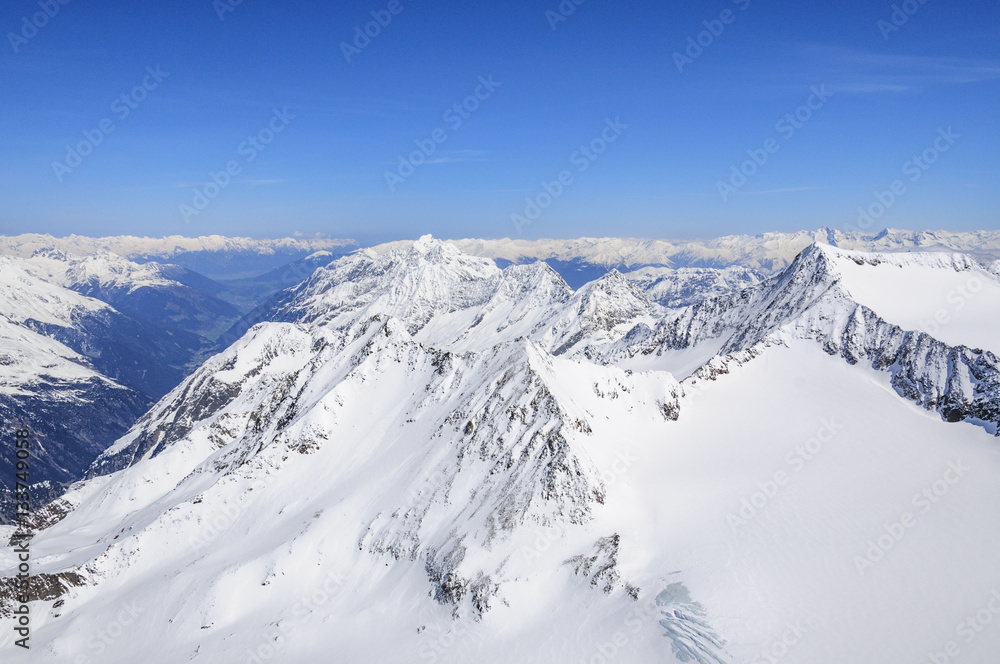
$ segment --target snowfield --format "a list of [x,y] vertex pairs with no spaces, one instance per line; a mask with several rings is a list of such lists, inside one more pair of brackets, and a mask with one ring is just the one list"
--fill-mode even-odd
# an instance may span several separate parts
[[[97,459],[86,478],[43,513],[31,544],[34,571],[50,593],[32,604],[32,651],[17,649],[11,629],[0,632],[3,662],[357,662],[816,663],[954,662],[992,664],[1000,659],[1000,481],[1000,372],[996,331],[1000,279],[976,258],[952,251],[873,253],[819,243],[802,247],[777,274],[765,279],[759,260],[719,282],[717,273],[611,273],[575,291],[544,263],[498,265],[428,236],[412,243],[356,252],[320,269],[234,327],[237,340],[174,388]],[[647,288],[663,278],[675,296],[691,278],[715,296],[678,308]],[[17,570],[12,548],[0,549],[0,578]],[[0,591],[0,616],[9,616],[9,603]]]
[[920,330],[953,345],[963,344],[989,350],[1000,356],[1000,326],[996,315],[1000,310],[1000,282],[990,273],[975,262],[960,254],[934,254],[918,262],[908,255],[876,254],[868,256],[855,252],[838,252],[837,263],[845,289],[861,303],[880,313],[886,319],[907,329]]

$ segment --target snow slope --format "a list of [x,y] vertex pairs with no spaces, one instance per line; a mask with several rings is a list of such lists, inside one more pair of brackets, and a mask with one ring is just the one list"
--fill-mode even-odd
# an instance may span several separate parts
[[[862,361],[891,374],[893,386],[901,395],[941,414],[945,419],[979,421],[993,433],[1000,433],[1000,367],[996,354],[979,346],[994,339],[991,327],[977,328],[970,324],[942,325],[929,331],[910,328],[906,324],[925,320],[928,304],[920,299],[929,274],[947,289],[974,280],[982,281],[982,297],[968,299],[957,321],[986,321],[994,317],[996,281],[968,257],[933,254],[910,254],[903,256],[864,255],[815,244],[804,251],[786,271],[768,281],[735,294],[714,298],[669,314],[654,327],[638,326],[619,342],[603,350],[603,360],[631,367],[655,368],[678,372],[677,362],[691,370],[693,357],[707,364],[697,371],[708,375],[726,370],[730,363],[754,356],[762,346],[785,343],[790,339],[807,339],[819,343],[828,353],[839,355],[852,364]],[[855,291],[872,306],[891,304],[888,316],[856,300]]]
[[906,329],[923,331],[951,345],[964,345],[989,350],[1000,356],[1000,328],[997,324],[996,312],[1000,311],[1000,280],[964,255],[942,253],[922,256],[919,260],[910,255],[886,254],[865,255],[855,252],[835,252],[834,256],[843,287],[860,303],[877,312],[885,319]]
[[[359,343],[373,352],[360,362],[321,370],[345,378],[331,389],[304,383],[303,411],[274,436],[289,400],[255,430],[253,418],[273,411],[268,392],[253,389],[168,448],[120,473],[82,485],[68,500],[81,506],[33,541],[40,573],[74,572],[87,583],[62,595],[65,605],[36,604],[36,661],[65,661],[98,654],[88,641],[126,606],[141,613],[101,654],[101,660],[247,662],[247,648],[290,662],[325,662],[331,646],[348,662],[471,661],[580,661],[611,651],[620,662],[673,661],[674,645],[690,648],[708,661],[749,662],[796,626],[793,652],[798,662],[916,661],[955,637],[953,625],[989,602],[1000,535],[984,526],[1000,505],[996,443],[975,426],[947,424],[896,397],[883,374],[841,362],[802,340],[767,352],[681,402],[676,423],[622,390],[651,394],[660,380],[651,374],[638,385],[622,374],[586,365],[550,367],[561,378],[552,398],[580,409],[590,432],[562,426],[568,458],[533,458],[546,444],[508,469],[493,433],[478,440],[451,411],[490,370],[444,393],[435,387],[437,370],[408,340],[393,346],[380,321],[347,347],[357,361]],[[301,368],[315,339],[291,326],[257,329],[221,381],[234,380],[275,342],[299,348],[300,361],[272,355],[278,385]],[[914,523],[871,568],[857,563],[870,545],[909,512]],[[1000,650],[1000,633],[992,630],[967,646],[967,661],[987,664]],[[549,484],[520,473],[567,466],[571,458],[583,465]],[[514,451],[550,416],[532,409],[526,432],[511,431]],[[912,497],[945,477],[956,480],[934,504]],[[506,394],[524,407],[534,400],[515,377]],[[788,477],[763,504],[756,496],[782,471]],[[436,379],[454,383],[457,370],[484,371],[461,361]],[[416,410],[406,393],[431,381]],[[743,521],[743,499],[761,505]],[[595,377],[619,392],[592,391]],[[158,634],[155,656],[149,652],[149,634]],[[969,469],[956,479],[948,464]],[[9,649],[10,662],[29,661]]]
[[0,315],[13,322],[20,323],[30,320],[45,324],[72,327],[74,317],[82,314],[105,313],[112,310],[109,306],[91,298],[85,297],[41,279],[24,268],[16,259],[0,256]]
[[184,344],[194,352],[208,345],[208,339],[198,338],[205,336],[213,338],[239,318],[240,310],[211,293],[178,281],[184,280],[202,287],[213,287],[213,283],[180,267],[152,262],[139,264],[107,251],[87,256],[73,256],[58,250],[37,250],[29,259],[8,258],[36,276],[48,282],[109,303],[121,312],[141,320],[170,328]]
[[[290,320],[260,322],[173,390],[95,463],[90,479],[78,484],[46,518],[31,547],[45,598],[33,603],[33,661],[264,662],[386,662],[698,662],[704,664],[779,661],[872,663],[921,661],[956,644],[963,662],[991,664],[1000,656],[1000,629],[990,603],[1000,584],[997,566],[1000,451],[994,434],[1000,421],[1000,375],[994,353],[967,345],[995,303],[990,295],[967,300],[968,316],[947,341],[905,326],[922,314],[918,294],[931,284],[948,292],[969,277],[993,279],[972,260],[950,255],[884,256],[811,245],[782,273],[762,283],[678,310],[663,311],[617,271],[573,293],[544,265],[497,267],[425,237],[416,246],[380,255],[365,251],[332,263],[274,304],[271,311]],[[6,629],[0,635],[4,661],[30,661]],[[688,366],[683,382],[662,370],[639,370],[638,361]],[[0,577],[9,577],[17,561],[9,548],[0,552]],[[978,628],[956,624],[986,614]]]

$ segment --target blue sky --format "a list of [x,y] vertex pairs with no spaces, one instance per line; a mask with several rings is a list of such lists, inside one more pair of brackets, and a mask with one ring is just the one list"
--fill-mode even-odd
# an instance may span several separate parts
[[[870,228],[1000,229],[1000,137],[996,119],[1000,90],[1000,6],[989,0],[909,0],[893,20],[893,3],[748,0],[686,3],[589,0],[548,1],[463,3],[420,0],[267,3],[259,0],[90,1],[49,1],[49,18],[36,0],[9,0],[0,19],[3,135],[0,139],[0,233],[287,236],[295,233],[355,238],[366,243],[430,233],[443,237],[576,237],[585,235],[683,238],[858,225],[859,208],[875,211]],[[386,24],[367,27],[375,36],[344,50],[376,17]],[[934,160],[914,168],[914,155]]]

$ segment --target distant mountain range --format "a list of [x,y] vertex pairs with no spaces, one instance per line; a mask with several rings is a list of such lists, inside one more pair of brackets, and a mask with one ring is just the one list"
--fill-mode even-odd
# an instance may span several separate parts
[[255,239],[217,236],[190,237],[176,236],[157,238],[126,236],[95,238],[73,235],[59,238],[41,234],[26,234],[18,236],[0,236],[0,254],[27,258],[42,250],[58,250],[71,255],[83,257],[109,252],[138,263],[154,261],[185,267],[208,277],[228,279],[256,276],[319,251],[341,254],[358,245],[352,240],[325,238],[308,238]]
[[[37,530],[35,661],[73,661],[125,605],[141,608],[132,627],[101,650],[101,662],[265,661],[268,647],[285,661],[320,661],[334,645],[347,661],[511,662],[591,661],[735,663],[757,659],[794,624],[799,661],[918,661],[941,640],[934,630],[982,603],[982,585],[996,569],[1000,417],[1000,233],[887,232],[855,235],[823,230],[689,243],[616,239],[441,241],[430,237],[344,252],[297,242],[94,240],[0,240],[0,416],[35,432],[33,472]],[[0,617],[8,614],[17,562],[0,551]],[[0,498],[10,513],[11,458],[0,458]],[[175,251],[184,267],[111,246]],[[3,661],[26,661],[5,631],[0,637]],[[1000,652],[1000,634],[984,633],[976,643],[987,653]],[[189,266],[214,265],[234,279],[212,279]],[[297,609],[322,586],[325,600]],[[298,638],[275,641],[276,629],[293,630]]]
[[[422,331],[424,321],[438,320],[441,310],[464,302],[473,307],[446,319],[454,342],[481,347],[480,332],[495,322],[506,340],[520,335],[539,339],[553,353],[591,347],[619,325],[655,327],[667,312],[760,285],[812,241],[868,250],[970,252],[997,274],[1000,234],[993,232],[966,233],[887,231],[871,235],[851,234],[822,229],[814,232],[723,238],[700,243],[617,239],[541,240],[462,240],[434,245],[433,251],[466,256],[455,263],[471,271],[458,279],[469,291],[409,290],[447,277],[430,266],[410,272],[408,252],[421,242],[396,242],[343,254],[352,241],[331,239],[153,238],[122,237],[98,238],[29,235],[0,238],[6,284],[0,314],[6,326],[8,388],[0,403],[14,419],[47,412],[43,427],[50,438],[46,453],[52,456],[38,469],[37,482],[47,482],[46,495],[57,496],[66,484],[80,478],[95,456],[123,433],[150,403],[167,393],[211,354],[225,349],[259,321],[298,321],[301,310],[334,321],[361,311],[391,312],[415,334],[441,338],[438,328]],[[55,402],[71,405],[87,399],[110,414],[87,423],[59,412]],[[190,268],[153,259],[178,261],[222,272],[231,279],[216,281]],[[543,292],[551,295],[560,306],[527,314]],[[601,298],[613,305],[595,318],[580,317]],[[318,309],[309,303],[318,298],[326,303]],[[546,329],[547,338],[537,337],[537,329]]]
[[[697,267],[692,246],[680,251],[630,241],[582,240],[556,260],[598,265],[617,242],[621,252],[600,276],[575,289],[548,263],[550,247],[507,244],[506,265],[475,253],[430,236],[340,256],[312,256],[301,281],[269,297],[219,338],[219,352],[201,362],[100,452],[80,481],[36,515],[36,575],[46,595],[32,606],[38,622],[31,661],[71,661],[126,606],[137,608],[135,621],[101,651],[101,661],[326,661],[331,650],[348,662],[687,662],[730,664],[779,658],[776,643],[806,662],[921,661],[952,637],[955,623],[988,604],[996,573],[1000,414],[1000,285],[989,234],[951,235],[890,232],[850,241],[890,248],[866,252],[818,241],[787,255],[807,234],[705,244]],[[81,322],[102,319],[111,338],[134,318],[66,286],[87,283],[100,295],[149,288],[180,297],[169,268],[124,265],[104,256],[95,265],[47,252],[31,258],[3,258],[2,341],[13,390],[3,396],[41,428],[50,416],[28,393],[60,403],[56,417],[91,417],[89,399],[124,404],[140,391],[108,376],[97,360],[58,341],[98,330]],[[16,559],[0,552],[0,615],[9,610]],[[987,662],[1000,650],[1000,631],[982,630],[968,661]],[[1,633],[3,661],[30,661]]]
[[[1000,231],[974,231],[970,232],[885,230],[871,234],[823,228],[816,230],[791,233],[774,232],[757,235],[736,235],[707,240],[680,241],[616,238],[584,238],[568,240],[461,239],[451,241],[456,247],[469,254],[510,262],[520,263],[537,260],[553,261],[571,266],[599,266],[605,269],[615,268],[624,271],[646,266],[720,268],[738,266],[771,274],[787,267],[800,252],[811,244],[820,243],[851,250],[878,252],[960,252],[969,254],[984,262],[1000,260]],[[410,241],[399,241],[376,246],[375,251],[387,251],[407,246]]]

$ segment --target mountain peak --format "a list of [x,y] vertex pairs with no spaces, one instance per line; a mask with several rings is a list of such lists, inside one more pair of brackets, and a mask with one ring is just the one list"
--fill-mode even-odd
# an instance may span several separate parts
[[446,243],[440,240],[435,239],[432,234],[425,234],[413,243],[412,250],[418,253],[425,254],[435,249],[437,249],[445,245]]
[[590,299],[597,293],[618,297],[623,297],[634,301],[652,304],[646,294],[633,283],[618,270],[613,268],[601,277],[585,285],[578,291],[584,299]]

